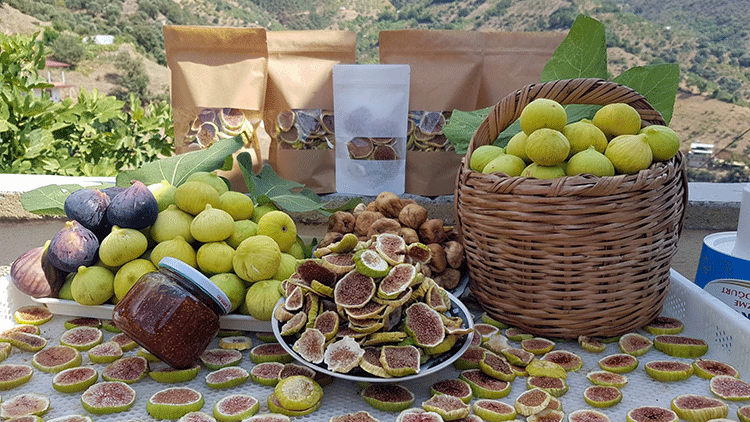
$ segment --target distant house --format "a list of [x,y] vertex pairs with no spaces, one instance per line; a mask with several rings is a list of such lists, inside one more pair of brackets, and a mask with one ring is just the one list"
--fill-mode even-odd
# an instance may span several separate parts
[[[47,73],[47,82],[53,85],[52,87],[44,89],[49,93],[51,99],[56,102],[60,102],[65,98],[70,96],[70,90],[74,86],[65,84],[65,70],[72,65],[56,61],[50,59],[46,59],[45,64],[45,70]],[[42,95],[42,90],[39,88],[34,89],[34,95],[38,97]]]
[[714,151],[714,144],[702,143],[695,142],[690,144],[690,150],[688,154],[688,167],[702,167],[711,161]]
[[97,34],[99,35],[94,35],[93,40],[94,43],[98,45],[110,45],[114,43],[114,37],[113,35],[109,35]]

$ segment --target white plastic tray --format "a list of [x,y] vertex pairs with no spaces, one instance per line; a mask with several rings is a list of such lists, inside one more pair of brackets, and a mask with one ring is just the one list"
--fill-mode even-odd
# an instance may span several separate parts
[[[663,314],[681,319],[687,325],[683,335],[703,338],[711,345],[706,356],[730,363],[738,369],[743,379],[750,380],[750,325],[747,320],[676,272],[672,272],[671,283]],[[602,410],[614,421],[624,421],[626,412],[631,408],[642,405],[656,405],[669,407],[669,401],[678,394],[695,393],[710,396],[708,381],[694,376],[687,380],[673,383],[662,383],[651,380],[645,373],[642,366],[646,361],[669,358],[660,352],[652,350],[639,359],[641,363],[636,370],[628,374],[629,384],[623,388],[624,400],[616,406]],[[327,421],[330,417],[365,409],[381,421],[394,421],[396,413],[374,410],[360,398],[357,383],[338,379],[325,388],[321,409],[305,417],[295,418],[295,421]],[[60,394],[51,387],[51,374],[35,371],[30,383],[1,393],[4,401],[21,392],[34,391],[46,394],[51,398],[52,407],[45,419],[72,414],[88,414],[81,406],[79,393]],[[560,342],[556,348],[573,351],[583,357],[584,365],[582,369],[569,375],[570,390],[561,399],[565,413],[589,407],[582,398],[582,390],[590,384],[585,377],[587,372],[598,369],[597,360],[606,355],[618,351],[615,343],[609,344],[603,354],[585,353],[575,342]],[[273,387],[262,386],[249,381],[239,386],[223,390],[214,390],[205,385],[205,376],[209,371],[203,367],[197,378],[186,384],[202,393],[206,399],[203,411],[210,413],[215,402],[226,395],[239,392],[252,395],[261,401],[261,412],[267,411],[266,399]],[[137,391],[136,403],[130,411],[106,415],[88,415],[99,421],[147,421],[154,420],[145,412],[146,402],[152,393],[171,385],[157,383],[147,377],[132,385]],[[459,372],[449,367],[436,373],[402,384],[416,394],[415,408],[428,398],[429,385],[438,380],[457,377]],[[12,310],[23,304],[32,303],[26,296],[9,295],[5,306],[0,306],[0,323],[3,327],[12,325]],[[50,345],[57,344],[60,335],[64,330],[63,323],[68,317],[58,316],[50,322],[41,326],[43,336],[48,339]],[[511,404],[525,390],[524,379],[518,378],[512,385],[512,392],[501,401]],[[15,350],[5,362],[29,364],[32,353]],[[729,419],[736,419],[736,408],[746,402],[730,403]],[[249,370],[253,365],[246,350],[240,365]],[[9,292],[6,279],[0,277],[0,295]],[[84,352],[84,365],[92,365],[101,372],[105,365],[90,363]],[[105,332],[105,340],[113,334]],[[261,344],[255,338],[253,344]],[[126,354],[135,354],[137,349]]]

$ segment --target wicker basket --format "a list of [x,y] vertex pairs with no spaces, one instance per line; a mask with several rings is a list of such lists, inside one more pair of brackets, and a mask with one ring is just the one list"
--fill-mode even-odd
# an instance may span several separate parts
[[547,180],[479,173],[468,168],[473,149],[490,143],[519,116],[523,107],[535,98],[551,98],[563,104],[591,104],[628,103],[639,112],[645,125],[665,123],[662,117],[641,95],[628,87],[598,79],[582,78],[529,85],[501,99],[473,136],[456,181],[455,201],[457,224],[465,246],[472,293],[490,316],[538,336],[573,339],[581,335],[606,337],[619,335],[643,327],[660,313],[668,289],[670,262],[676,250],[687,203],[687,179],[683,154],[679,154],[668,162],[657,163],[635,175],[619,175],[601,178],[585,175]]

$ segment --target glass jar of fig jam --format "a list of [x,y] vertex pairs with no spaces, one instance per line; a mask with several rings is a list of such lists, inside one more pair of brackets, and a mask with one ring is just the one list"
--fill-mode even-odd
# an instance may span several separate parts
[[231,311],[231,304],[228,298],[218,287],[199,271],[177,259],[166,257],[159,262],[159,270],[144,274],[115,306],[113,316],[114,324],[137,343],[173,368],[182,369],[194,366],[199,358],[219,331],[219,317]]

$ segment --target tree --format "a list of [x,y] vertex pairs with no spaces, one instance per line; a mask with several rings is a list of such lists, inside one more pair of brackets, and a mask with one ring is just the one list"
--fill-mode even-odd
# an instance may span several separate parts
[[53,43],[52,48],[54,52],[53,57],[55,59],[75,66],[82,60],[86,52],[85,48],[77,37],[65,34],[61,34]]
[[115,65],[120,71],[116,80],[119,87],[114,90],[112,94],[120,100],[126,101],[130,93],[143,102],[149,101],[149,93],[148,86],[150,79],[146,71],[142,60],[131,56],[127,51],[122,51],[115,57]]

